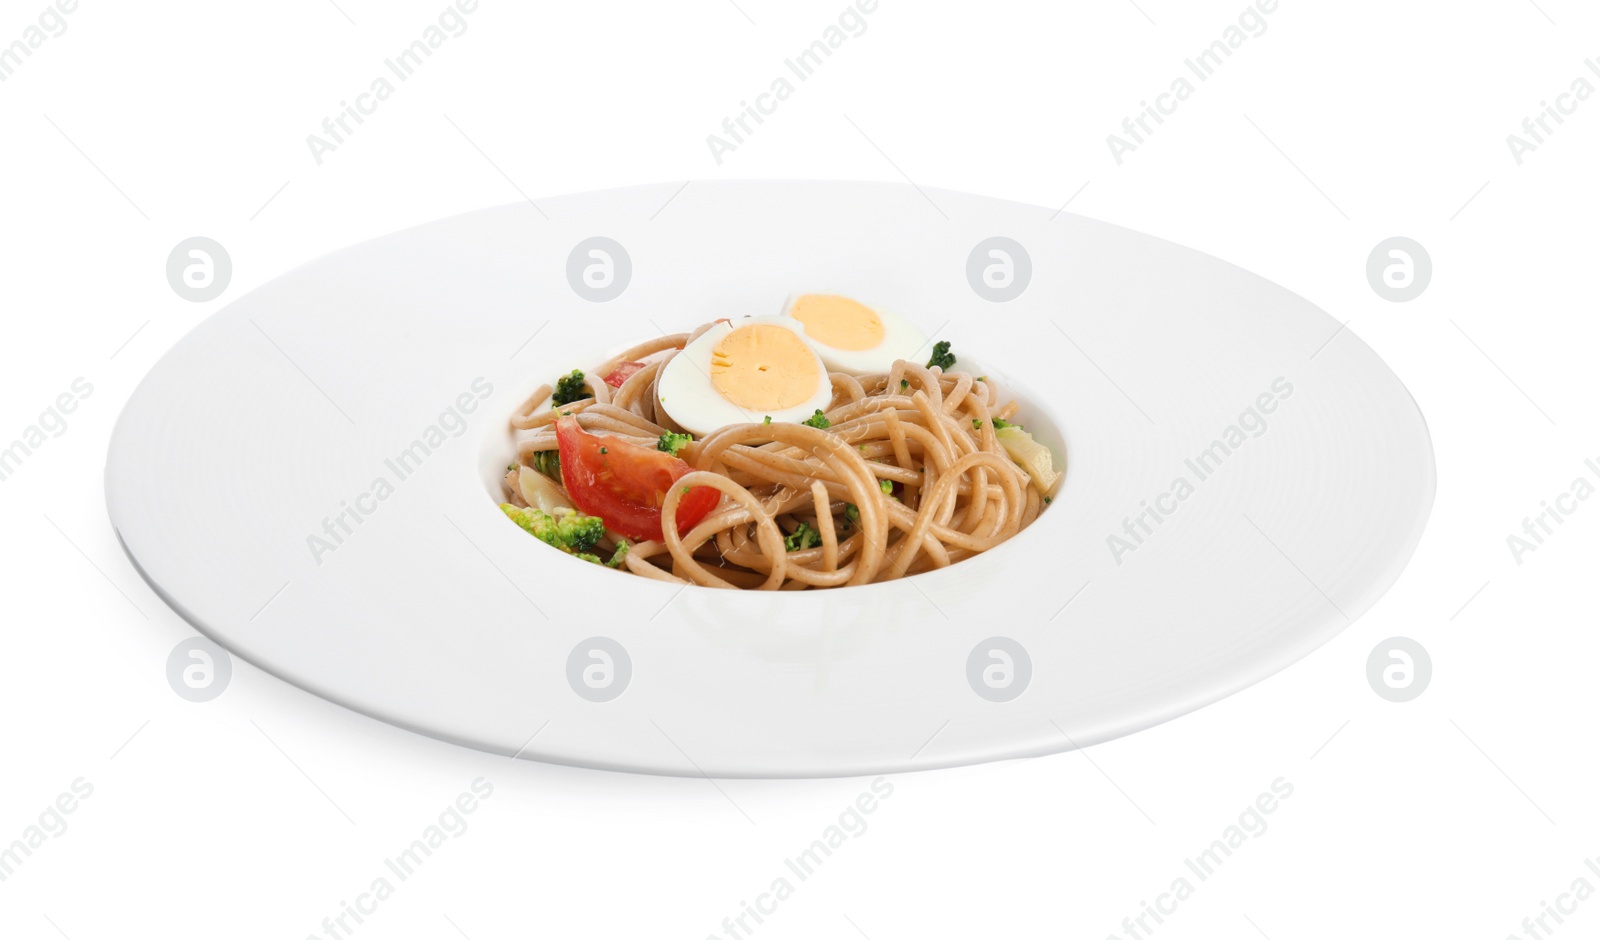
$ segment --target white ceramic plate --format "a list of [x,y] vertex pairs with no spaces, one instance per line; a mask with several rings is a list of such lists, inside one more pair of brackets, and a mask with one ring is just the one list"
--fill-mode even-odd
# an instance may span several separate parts
[[[388,722],[489,751],[578,765],[673,774],[812,776],[900,771],[1049,753],[1126,734],[1202,706],[1284,668],[1337,634],[1393,584],[1419,540],[1434,494],[1434,465],[1425,421],[1403,385],[1370,348],[1304,299],[1213,257],[1103,223],[994,199],[891,185],[817,182],[716,182],[642,187],[544,200],[488,210],[408,230],[321,258],[232,303],[180,342],[138,388],[117,425],[106,471],[110,515],[130,556],[160,595],[200,630],[245,659],[308,690]],[[821,286],[899,310],[1028,403],[1021,418],[1067,458],[1067,476],[1054,504],[1023,534],[983,556],[901,582],[798,594],[681,589],[574,561],[530,538],[502,517],[491,494],[511,452],[506,417],[535,386],[649,336],[723,316],[773,312],[789,293]],[[615,239],[632,260],[628,287],[608,303],[582,298],[567,281],[568,254],[593,235]],[[981,298],[968,281],[969,254],[994,235],[1015,240],[1031,258],[1031,281],[1007,303]],[[597,665],[598,636],[620,644],[632,670],[613,668],[611,701],[593,702],[568,682],[569,663]],[[996,636],[1013,642],[1010,700],[968,676],[998,662]]]

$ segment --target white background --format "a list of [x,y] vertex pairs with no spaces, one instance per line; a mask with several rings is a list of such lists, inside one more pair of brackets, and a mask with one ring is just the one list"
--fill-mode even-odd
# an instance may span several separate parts
[[[1120,167],[1105,140],[1238,17],[1244,0],[965,4],[883,0],[853,37],[738,150],[714,161],[705,139],[838,17],[844,0],[725,0],[537,5],[491,0],[320,167],[304,140],[439,15],[443,1],[116,4],[89,0],[0,87],[0,312],[0,441],[9,442],[80,375],[95,392],[1,488],[0,844],[16,838],[80,776],[94,793],[0,888],[0,937],[306,937],[349,902],[476,777],[495,789],[456,837],[357,928],[359,938],[718,935],[870,782],[757,782],[646,778],[511,762],[424,739],[346,712],[237,662],[232,687],[209,705],[179,700],[164,680],[167,651],[193,632],[146,588],[114,544],[100,486],[107,439],[122,402],[163,351],[215,309],[286,269],[341,246],[431,219],[522,198],[647,182],[743,177],[883,179],[1003,196],[1098,217],[1200,248],[1303,293],[1372,344],[1410,387],[1429,419],[1440,468],[1435,516],[1412,565],[1389,596],[1333,643],[1276,677],[1203,711],[1084,753],[898,777],[868,824],[753,932],[758,937],[1117,936],[1181,874],[1196,886],[1156,937],[1506,937],[1570,887],[1600,850],[1594,776],[1594,579],[1600,500],[1584,503],[1543,547],[1515,562],[1505,540],[1600,457],[1594,410],[1597,101],[1587,101],[1519,167],[1505,139],[1600,57],[1600,15],[1576,0],[1410,3],[1284,1],[1252,38]],[[166,285],[166,254],[190,235],[214,237],[232,252],[235,280],[220,300],[192,305]],[[1367,688],[1364,662],[1376,643],[1403,634],[1432,651],[1434,681],[1416,702],[1391,705]],[[1389,304],[1366,284],[1366,255],[1391,234],[1417,238],[1433,255],[1434,283],[1417,301]],[[1295,788],[1256,836],[1204,883],[1183,867],[1280,776]],[[0,44],[21,37],[45,0],[3,0]],[[1580,937],[1600,931],[1600,901],[1583,901],[1556,933]]]

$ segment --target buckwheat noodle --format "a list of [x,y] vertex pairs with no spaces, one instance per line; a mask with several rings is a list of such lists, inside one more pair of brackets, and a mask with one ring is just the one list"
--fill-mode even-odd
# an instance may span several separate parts
[[[798,590],[876,583],[943,567],[991,549],[1033,523],[1042,508],[1042,497],[996,438],[991,418],[1011,419],[1018,407],[1015,401],[998,405],[994,386],[965,372],[946,372],[900,360],[885,374],[830,373],[833,390],[826,429],[787,423],[729,425],[685,446],[678,455],[695,468],[667,492],[662,519],[672,520],[686,487],[706,486],[720,490],[724,499],[700,522],[681,537],[669,520],[662,540],[632,543],[623,561],[628,572],[653,579],[711,587]],[[540,452],[558,449],[553,424],[563,414],[573,414],[586,432],[615,435],[653,449],[662,433],[683,431],[660,406],[655,387],[664,365],[713,323],[691,332],[667,335],[636,345],[584,374],[592,396],[553,408],[551,385],[539,387],[510,420],[519,433],[518,466],[506,476],[510,502],[525,506],[515,475]],[[804,523],[821,535],[818,547],[787,552],[783,538]],[[628,360],[645,365],[614,390],[602,378]],[[880,489],[883,479],[899,485],[897,498]],[[610,552],[616,545],[610,534],[596,551]],[[846,516],[847,505],[856,507],[857,519]]]

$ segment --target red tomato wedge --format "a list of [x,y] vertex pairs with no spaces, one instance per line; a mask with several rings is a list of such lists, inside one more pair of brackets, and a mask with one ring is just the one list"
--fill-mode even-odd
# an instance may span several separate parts
[[[568,416],[557,420],[556,430],[563,481],[574,504],[581,512],[601,518],[610,530],[635,540],[662,540],[663,533],[661,508],[671,487],[692,469],[685,461],[661,451],[643,447],[613,436],[599,436],[584,431],[575,417]],[[684,534],[705,517],[718,503],[722,494],[713,487],[697,486],[679,500],[676,515],[677,532]]]
[[644,368],[644,363],[633,361],[626,361],[621,363],[609,374],[604,377],[604,382],[614,388],[619,388],[632,376]]

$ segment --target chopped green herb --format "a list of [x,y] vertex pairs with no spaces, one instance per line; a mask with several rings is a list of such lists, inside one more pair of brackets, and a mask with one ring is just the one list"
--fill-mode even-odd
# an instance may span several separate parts
[[[998,418],[991,419],[992,426],[996,431],[1011,427],[1015,427],[1019,429],[1023,429],[1021,425]],[[972,422],[974,429],[981,429],[982,425],[981,420],[974,418]]]
[[853,504],[846,504],[844,512],[845,518],[852,524],[859,525],[860,517],[860,512],[858,507]]
[[599,450],[600,455],[608,455],[608,449],[602,446]]
[[772,424],[772,419],[770,415],[764,417],[762,423],[764,426]]
[[590,397],[585,380],[585,375],[581,370],[575,369],[570,373],[558,378],[552,400],[552,404],[556,406],[564,405]]
[[904,389],[908,388],[909,384],[908,380],[902,379],[900,382],[900,388]]
[[885,494],[892,494],[894,483],[887,479],[881,479],[879,482],[879,489]]

